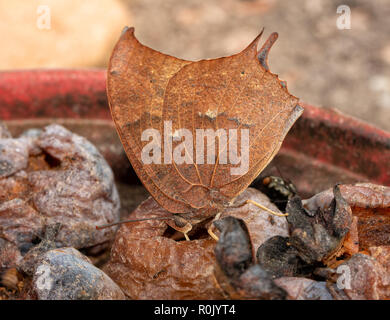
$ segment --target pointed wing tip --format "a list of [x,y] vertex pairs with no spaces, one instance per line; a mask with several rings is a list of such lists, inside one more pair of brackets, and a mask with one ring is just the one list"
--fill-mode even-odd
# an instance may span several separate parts
[[255,39],[255,40],[259,40],[264,32],[265,31],[265,27],[263,27],[258,35]]
[[253,48],[257,49],[258,44],[264,32],[265,28],[263,27],[259,34],[256,37],[249,45],[247,48],[248,49],[253,49]]

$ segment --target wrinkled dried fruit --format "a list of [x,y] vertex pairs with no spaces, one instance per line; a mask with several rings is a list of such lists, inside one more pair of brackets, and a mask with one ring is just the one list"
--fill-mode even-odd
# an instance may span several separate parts
[[275,283],[280,287],[287,291],[288,295],[287,299],[292,300],[334,300],[331,294],[327,288],[326,282],[321,281],[317,281],[310,279],[298,277],[282,277],[275,280]]
[[[214,257],[213,251],[215,243],[211,238],[188,241],[176,241],[165,235],[168,227],[164,221],[158,220],[145,221],[123,224],[118,231],[112,248],[110,260],[103,270],[118,284],[126,295],[132,299],[220,299],[224,297],[222,290],[217,287],[213,273]],[[149,197],[130,215],[132,219],[170,216],[171,214],[162,208],[153,198]]]
[[[344,276],[342,283],[344,288],[342,288],[336,283],[329,287],[333,295],[338,299],[369,300],[386,299],[390,299],[390,272],[379,262],[374,258],[367,255],[358,253],[354,255],[348,260],[339,266],[344,268],[344,275],[346,271],[348,276]],[[389,255],[385,258],[389,261]]]
[[55,239],[56,246],[73,246],[77,248],[83,248],[106,244],[113,238],[115,229],[103,230],[96,230],[96,225],[113,222],[119,219],[119,199],[115,185],[112,171],[104,159],[93,145],[85,139],[58,125],[50,125],[41,130],[29,130],[16,139],[8,138],[0,139],[0,195],[0,268],[17,266],[23,255],[39,242],[48,226],[60,223],[60,228]]
[[12,139],[1,139],[0,148],[0,178],[7,177],[27,167],[28,161],[28,149],[26,145],[23,141],[20,141]]
[[[127,296],[134,299],[220,299],[228,297],[225,291],[217,284],[213,270],[216,264],[214,253],[215,242],[206,231],[207,225],[189,232],[190,241],[174,241],[175,231],[167,226],[166,222],[159,220],[151,220],[125,224],[119,230],[112,248],[112,252],[109,263],[105,267],[107,274],[120,286]],[[277,210],[264,195],[254,189],[247,189],[237,199],[221,216],[229,216],[242,217],[246,224],[253,242],[258,246],[269,238],[275,235],[287,235],[287,224],[284,217],[272,217],[254,205],[244,203],[248,198],[260,202],[271,209]],[[172,214],[162,208],[150,197],[144,202],[130,215],[130,219],[173,216]],[[252,252],[249,259],[253,259]]]

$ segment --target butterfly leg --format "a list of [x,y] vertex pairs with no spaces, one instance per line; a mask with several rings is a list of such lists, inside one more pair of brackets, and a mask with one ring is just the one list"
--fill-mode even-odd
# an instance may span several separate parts
[[190,241],[189,237],[188,236],[188,231],[189,233],[192,229],[192,226],[187,220],[183,218],[178,215],[174,215],[173,218],[173,222],[172,220],[168,220],[166,223],[175,230],[180,232],[184,234],[186,240],[189,241]]
[[219,219],[221,215],[221,212],[217,213],[213,220],[212,220],[210,225],[207,230],[210,236],[216,241],[220,240],[219,239],[217,235],[213,232],[213,226],[214,228],[213,222]]
[[283,214],[279,213],[276,212],[268,208],[253,200],[249,199],[245,202],[248,203],[250,203],[272,214],[277,216],[284,217],[288,216],[288,213]]

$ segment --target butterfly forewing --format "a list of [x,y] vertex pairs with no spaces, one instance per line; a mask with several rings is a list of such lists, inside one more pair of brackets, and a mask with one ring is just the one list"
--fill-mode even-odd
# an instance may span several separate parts
[[162,107],[166,85],[171,77],[183,66],[189,62],[165,55],[140,44],[134,35],[134,29],[130,28],[124,31],[115,47],[111,57],[107,77],[107,93],[113,119],[128,157],[143,184],[158,202],[165,208],[172,212],[186,212],[191,208],[184,199],[178,199],[179,194],[171,187],[166,166],[151,164],[145,164],[142,160],[142,149],[147,142],[141,140],[143,130],[150,128],[161,130],[162,126]]

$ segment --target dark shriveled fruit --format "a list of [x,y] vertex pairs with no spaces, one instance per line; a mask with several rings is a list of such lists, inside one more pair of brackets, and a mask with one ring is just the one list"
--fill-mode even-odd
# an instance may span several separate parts
[[272,276],[259,265],[254,263],[252,245],[248,230],[243,220],[235,218],[230,216],[215,222],[214,223],[221,233],[219,240],[215,248],[215,254],[218,265],[216,269],[216,276],[221,286],[230,297],[236,299],[265,299],[269,300],[278,299],[285,299],[287,295],[285,291],[274,283]]
[[315,210],[309,211],[304,208],[299,197],[295,196],[289,202],[286,209],[289,214],[288,219],[290,231],[289,243],[298,250],[299,255],[306,263],[311,264],[317,262],[322,262],[326,263],[332,260],[335,255],[337,256],[338,252],[342,245],[345,237],[352,225],[352,214],[351,209],[340,193],[338,184],[333,189],[334,196],[327,208],[318,208]]
[[227,277],[237,280],[241,275],[253,262],[253,249],[248,229],[243,220],[234,218],[230,216],[214,222],[214,225],[220,230],[221,234],[215,249],[216,260],[223,270]]
[[[357,219],[358,250],[366,250],[372,246],[383,246],[390,245],[390,187],[376,185],[369,183],[359,183],[354,185],[340,185],[340,193],[347,203],[351,208],[354,218]],[[332,190],[329,189],[318,194],[309,199],[303,201],[304,207],[310,210],[315,210],[318,208],[322,210],[327,210],[332,203]]]
[[288,237],[274,236],[260,246],[257,251],[256,255],[258,263],[266,270],[275,277],[300,276],[308,273],[312,268],[300,258],[298,250],[290,244]]

